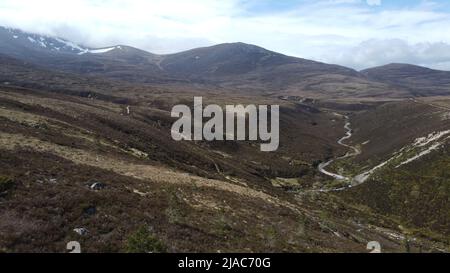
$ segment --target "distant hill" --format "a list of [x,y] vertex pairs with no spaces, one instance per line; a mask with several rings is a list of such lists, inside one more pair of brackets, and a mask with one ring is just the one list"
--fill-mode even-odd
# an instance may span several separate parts
[[397,63],[373,68],[361,71],[361,73],[367,76],[371,80],[399,86],[409,89],[413,95],[419,96],[440,95],[450,95],[450,72],[435,70],[419,66],[407,64],[400,64]]
[[278,53],[253,45],[241,43],[230,43],[226,44],[221,44],[209,47],[195,49],[165,56],[161,64],[167,72],[187,75],[197,77],[226,77],[230,76],[234,77],[239,75],[257,73],[261,73],[262,80],[270,73],[276,72],[281,67],[289,67],[289,70],[300,75],[311,76],[318,74],[329,73],[358,77],[359,76],[357,71],[341,66],[326,64],[299,58],[291,57]]
[[[360,95],[365,94],[367,90],[373,89],[372,95],[376,95],[378,90],[386,90],[385,85],[367,81],[359,72],[349,68],[284,55],[253,45],[241,43],[231,43],[196,49],[164,56],[161,65],[165,72],[180,78],[188,78],[192,80],[200,80],[231,87],[252,90],[261,90],[266,92],[275,93],[285,92],[295,95],[306,92],[312,95],[319,95],[324,92],[331,96],[338,93],[347,94],[355,92],[355,86],[364,85],[364,90],[360,90]],[[333,86],[327,85],[328,82]]]

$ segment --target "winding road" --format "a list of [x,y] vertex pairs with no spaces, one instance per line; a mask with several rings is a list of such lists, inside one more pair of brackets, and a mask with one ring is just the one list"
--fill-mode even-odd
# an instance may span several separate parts
[[[350,182],[353,181],[353,178],[344,176],[336,173],[331,172],[326,170],[327,167],[336,161],[351,157],[358,156],[361,152],[357,147],[349,145],[344,143],[344,141],[350,139],[352,136],[352,130],[350,121],[348,116],[344,116],[346,122],[344,127],[347,131],[345,135],[345,136],[340,139],[339,139],[337,143],[349,149],[350,151],[345,154],[344,156],[329,160],[329,161],[319,164],[318,168],[319,172],[320,172],[337,180],[348,181]],[[336,114],[341,116],[341,115],[336,113]]]
[[[345,176],[326,170],[327,167],[336,161],[356,156],[361,154],[361,150],[354,146],[343,143],[352,137],[352,130],[350,121],[348,116],[344,116],[346,122],[345,123],[344,127],[347,131],[345,136],[339,139],[337,143],[349,149],[346,155],[333,159],[323,163],[319,164],[318,168],[319,172],[320,172],[337,180],[349,182],[347,186],[339,188],[331,189],[322,189],[318,192],[329,192],[342,191],[362,184],[377,170],[381,168],[387,164],[392,158],[380,164],[365,172],[352,177]],[[337,115],[342,116],[341,114],[335,113]]]
[[[353,177],[349,177],[336,173],[327,170],[326,168],[336,161],[355,156],[361,154],[361,150],[354,146],[343,143],[352,137],[352,130],[350,121],[348,116],[344,116],[345,120],[345,124],[344,127],[347,131],[344,137],[340,138],[337,143],[349,149],[349,152],[345,155],[341,157],[335,158],[323,163],[319,164],[318,171],[337,180],[345,181],[349,183],[348,186],[340,188],[334,189],[322,189],[318,191],[325,192],[340,191],[348,189],[362,184],[368,180],[373,173],[382,168],[392,161],[398,158],[400,155],[395,155],[367,171],[364,172]],[[438,109],[448,111],[450,109],[444,106],[440,106],[419,101],[415,99],[410,99],[416,103],[425,104]],[[437,143],[435,146],[431,146],[427,151],[422,151],[419,156],[427,153],[431,150],[435,149],[437,147]],[[415,155],[404,162],[408,163],[418,158],[418,155]],[[447,131],[440,132],[442,135],[447,134]],[[335,113],[337,115],[342,116],[341,114]]]

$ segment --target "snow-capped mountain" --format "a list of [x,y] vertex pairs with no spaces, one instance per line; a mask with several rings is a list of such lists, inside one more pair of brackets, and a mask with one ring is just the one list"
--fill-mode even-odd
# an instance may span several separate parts
[[16,29],[3,27],[0,26],[0,57],[12,58],[24,64],[30,64],[44,68],[53,70],[98,76],[107,77],[136,82],[137,81],[156,81],[160,82],[165,81],[166,76],[162,75],[164,73],[158,63],[162,57],[133,47],[122,45],[118,45],[102,48],[93,48],[81,45],[63,38],[31,33]]
[[20,49],[32,49],[42,51],[47,51],[55,53],[72,54],[82,55],[87,54],[102,54],[116,49],[120,50],[122,46],[116,46],[105,48],[92,49],[61,38],[25,32],[17,29],[2,27],[0,27],[0,48],[4,50],[8,48],[20,53]]

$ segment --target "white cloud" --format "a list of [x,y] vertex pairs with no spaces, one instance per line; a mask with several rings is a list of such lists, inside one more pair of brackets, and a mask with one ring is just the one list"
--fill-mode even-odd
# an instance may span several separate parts
[[366,1],[369,6],[377,6],[381,5],[381,0],[368,0]]
[[344,64],[344,65],[361,69],[392,63],[412,63],[437,69],[450,70],[450,44],[441,42],[433,43],[422,43],[412,44],[400,39],[376,40],[366,40],[355,47],[347,48],[343,48],[333,53],[323,57],[325,61]]
[[168,0],[133,0],[129,1],[121,0],[80,0],[76,1],[42,0],[38,1],[14,0],[1,0],[0,5],[0,23],[30,31],[35,31],[47,34],[58,35],[93,46],[106,46],[112,43],[129,44],[149,50],[160,52],[170,52],[212,43],[207,40],[214,29],[232,16],[234,11],[234,0],[221,1],[195,0],[184,1]]
[[[157,53],[168,53],[218,43],[239,41],[256,44],[269,49],[296,56],[325,61],[329,61],[358,68],[377,64],[381,61],[390,62],[400,59],[410,63],[425,63],[424,57],[419,56],[420,50],[410,50],[418,44],[436,45],[440,43],[450,44],[450,35],[443,35],[443,30],[450,28],[450,16],[437,3],[426,1],[412,7],[384,8],[381,1],[369,0],[303,0],[287,9],[256,11],[251,7],[263,3],[258,0],[83,0],[74,1],[45,0],[0,0],[0,24],[22,28],[26,30],[61,36],[91,46],[108,46],[116,44],[126,44]],[[430,66],[442,66],[447,62],[445,52],[439,50],[430,62],[425,62]],[[380,41],[390,41],[395,45],[396,50],[383,45]],[[358,58],[347,53],[353,50],[358,50]],[[407,46],[393,43],[394,39],[403,41]],[[380,54],[381,48],[385,49],[386,53]],[[396,55],[391,51],[399,51]],[[369,6],[381,4],[378,7]]]

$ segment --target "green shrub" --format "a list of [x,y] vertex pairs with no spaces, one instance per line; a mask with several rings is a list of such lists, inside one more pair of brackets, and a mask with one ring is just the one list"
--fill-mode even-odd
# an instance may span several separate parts
[[182,198],[178,195],[176,191],[171,189],[170,191],[169,189],[168,203],[168,207],[165,211],[165,213],[168,219],[169,223],[174,224],[183,224],[187,215],[185,209],[187,205]]
[[133,234],[128,238],[126,249],[127,253],[162,253],[167,252],[166,248],[162,242],[146,227],[142,227]]
[[2,176],[0,176],[0,192],[4,192],[9,190],[13,188],[14,184],[14,182],[11,178]]

